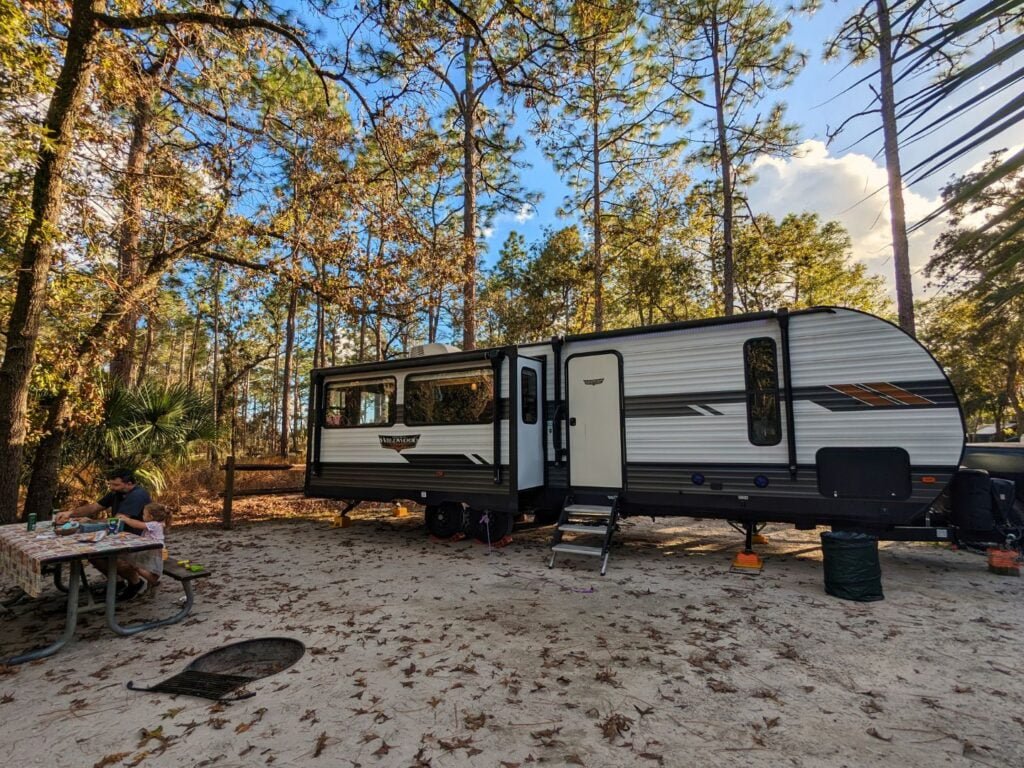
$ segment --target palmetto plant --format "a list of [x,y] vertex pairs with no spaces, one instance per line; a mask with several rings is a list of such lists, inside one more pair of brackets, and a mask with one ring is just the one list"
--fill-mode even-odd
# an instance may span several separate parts
[[106,472],[117,467],[132,470],[143,484],[158,493],[165,488],[167,470],[188,461],[198,449],[216,442],[218,436],[210,399],[190,391],[183,385],[143,384],[132,388],[111,382],[106,390],[104,400],[104,417],[101,423],[85,430],[68,446],[70,463],[83,471]]

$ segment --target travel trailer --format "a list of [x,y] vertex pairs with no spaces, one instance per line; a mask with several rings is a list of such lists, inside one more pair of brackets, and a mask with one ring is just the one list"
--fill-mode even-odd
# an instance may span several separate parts
[[[784,310],[567,336],[543,342],[469,351],[436,345],[399,359],[316,370],[312,377],[306,495],[351,502],[408,499],[425,505],[428,531],[442,538],[463,531],[495,541],[510,533],[516,515],[530,511],[543,521],[559,521],[554,550],[606,556],[616,518],[631,515],[712,517],[743,525],[749,538],[756,524],[779,521],[805,528],[821,525],[872,531],[889,538],[944,539],[949,532],[927,524],[927,511],[957,470],[964,448],[965,427],[956,393],[943,370],[924,347],[889,321],[852,309],[821,307],[789,312]],[[602,546],[588,547],[562,541],[562,532],[602,534]]]

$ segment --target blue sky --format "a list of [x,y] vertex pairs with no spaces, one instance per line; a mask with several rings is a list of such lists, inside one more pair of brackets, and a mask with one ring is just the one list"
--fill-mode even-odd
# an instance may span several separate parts
[[[853,69],[841,61],[825,63],[821,57],[825,41],[836,31],[850,7],[848,3],[828,2],[815,15],[794,17],[792,42],[808,55],[808,64],[790,87],[777,93],[777,99],[786,103],[788,120],[801,125],[802,156],[789,159],[765,159],[758,164],[758,181],[747,191],[754,211],[777,215],[808,210],[843,223],[851,234],[854,258],[865,262],[873,273],[881,275],[892,285],[891,243],[885,170],[880,156],[881,138],[879,134],[857,144],[853,141],[875,127],[871,116],[856,121],[830,146],[826,145],[828,129],[869,104],[871,94],[866,83],[846,93],[841,93],[871,71],[870,64]],[[524,175],[528,188],[544,193],[528,221],[517,220],[514,213],[499,216],[487,240],[488,252],[484,263],[492,264],[509,231],[519,231],[530,244],[540,239],[544,228],[567,226],[571,221],[557,218],[556,211],[565,194],[565,187],[530,135],[523,134],[528,147],[521,157],[533,165]],[[904,193],[909,220],[923,217],[938,205],[940,189],[953,173],[961,174],[982,161],[994,149],[1024,143],[1024,127],[988,146],[980,147],[947,173],[925,181]],[[915,293],[921,297],[933,294],[921,272],[943,223],[937,221],[911,236],[911,259],[915,277]],[[953,124],[933,140],[904,148],[902,155],[903,168],[909,168],[943,136],[951,136],[960,126]]]

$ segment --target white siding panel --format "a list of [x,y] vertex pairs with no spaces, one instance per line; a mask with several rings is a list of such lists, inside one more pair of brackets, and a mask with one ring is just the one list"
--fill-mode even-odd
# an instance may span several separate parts
[[823,447],[902,447],[908,451],[912,465],[957,465],[963,442],[963,436],[958,412],[954,408],[832,412],[805,400],[794,404],[796,427],[798,463],[809,464],[814,463],[817,450]]
[[756,446],[749,443],[745,408],[718,405],[723,416],[699,416],[656,418],[634,418],[626,420],[626,445],[627,461],[636,463],[659,462],[747,463],[784,463],[788,460],[785,438],[776,446]]
[[[416,453],[437,454],[479,454],[490,462],[493,451],[493,427],[490,423],[479,425],[465,425],[410,427],[400,424],[388,427],[343,429],[323,429],[321,435],[321,460],[327,462],[357,462],[406,463],[402,456]],[[416,447],[400,453],[380,446],[379,435],[409,435],[420,434]],[[502,423],[503,462],[507,462],[507,420]]]
[[743,346],[747,339],[767,336],[779,341],[778,322],[765,320],[733,325],[723,325],[573,342],[566,347],[566,356],[578,352],[613,348],[622,354],[624,363],[624,391],[626,397],[642,395],[739,390],[744,387]]
[[841,309],[833,313],[815,313],[793,317],[791,321],[790,346],[793,369],[793,385],[797,387],[904,380],[926,380],[941,379],[943,374],[929,354],[915,341],[896,327],[873,316]]

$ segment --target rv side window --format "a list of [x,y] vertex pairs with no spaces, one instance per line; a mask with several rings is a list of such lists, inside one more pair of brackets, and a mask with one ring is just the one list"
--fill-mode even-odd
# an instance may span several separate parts
[[781,428],[776,346],[772,338],[755,338],[747,341],[744,345],[744,358],[747,400],[748,436],[751,443],[760,446],[777,445],[781,440]]
[[521,372],[521,410],[523,423],[528,424],[533,424],[537,423],[538,417],[538,385],[537,374],[535,370],[528,368],[524,368]]
[[468,424],[483,424],[492,422],[494,410],[494,386],[492,369],[488,368],[406,376],[404,387],[404,423],[411,426]]
[[396,393],[396,383],[394,378],[382,379],[327,383],[326,388],[323,426],[327,428],[339,428],[373,426],[389,426],[394,424]]

